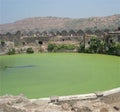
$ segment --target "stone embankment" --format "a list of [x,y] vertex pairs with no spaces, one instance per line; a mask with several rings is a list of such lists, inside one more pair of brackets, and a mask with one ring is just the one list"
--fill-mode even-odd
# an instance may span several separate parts
[[77,95],[67,96],[63,96],[57,97],[59,96],[53,96],[49,98],[31,99],[27,99],[24,95],[14,96],[10,95],[0,96],[0,112],[120,112],[120,88],[116,88],[108,91],[91,93],[89,94]]

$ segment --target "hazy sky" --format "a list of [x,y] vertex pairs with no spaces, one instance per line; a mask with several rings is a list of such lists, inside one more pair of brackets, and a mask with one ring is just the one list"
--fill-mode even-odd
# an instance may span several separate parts
[[25,18],[32,17],[44,17],[48,16],[63,17],[79,18],[83,18],[95,16],[106,16],[116,14],[120,14],[120,0],[0,0],[0,24],[12,22]]

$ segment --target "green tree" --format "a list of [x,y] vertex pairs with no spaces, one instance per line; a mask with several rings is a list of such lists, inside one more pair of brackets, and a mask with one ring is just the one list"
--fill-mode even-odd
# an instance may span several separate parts
[[32,47],[28,48],[27,48],[26,52],[29,54],[34,53],[34,49],[33,51]]
[[116,45],[116,55],[120,56],[120,43],[119,43],[117,44]]
[[105,41],[95,36],[94,36],[90,39],[89,46],[90,44],[89,48],[89,52],[94,53],[105,53],[106,52],[105,47],[106,49],[106,45]]
[[102,40],[100,40],[100,43],[99,43],[97,52],[99,53],[103,53],[101,54],[106,53],[106,48],[105,50],[106,46],[106,43]]
[[14,48],[11,48],[9,49],[7,54],[10,55],[14,55],[16,51],[15,50]]
[[1,40],[1,46],[4,47],[5,45],[5,41]]
[[107,53],[111,55],[120,55],[120,43],[114,42],[112,42],[112,43],[108,45],[108,48]]
[[74,50],[76,48],[75,45],[69,44],[54,44],[50,43],[48,46],[48,51],[51,52],[63,51],[68,50],[69,51],[70,50]]
[[55,44],[49,43],[51,44],[48,44],[47,50],[50,52],[52,52],[56,46],[56,44]]
[[85,52],[85,46],[83,42],[82,45],[81,43],[78,49],[78,52]]
[[91,38],[90,41],[90,49],[92,53],[97,53],[97,51],[100,45],[100,40],[96,37],[95,36]]

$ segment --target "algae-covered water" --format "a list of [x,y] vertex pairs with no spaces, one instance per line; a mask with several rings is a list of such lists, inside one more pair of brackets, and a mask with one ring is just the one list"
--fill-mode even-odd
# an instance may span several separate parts
[[93,54],[89,54],[67,53],[42,53],[40,54],[28,54],[7,56],[0,56],[0,95],[9,94],[17,95],[21,93],[22,93],[28,97],[31,98],[47,97],[57,95],[68,95],[86,93],[105,90],[114,88],[116,87],[120,87],[120,57],[114,56],[103,55]]

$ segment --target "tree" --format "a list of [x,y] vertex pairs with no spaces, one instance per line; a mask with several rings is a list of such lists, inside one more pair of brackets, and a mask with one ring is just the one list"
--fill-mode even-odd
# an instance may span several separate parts
[[85,52],[85,45],[83,43],[79,45],[81,46],[78,48],[78,52]]
[[99,53],[99,49],[101,45],[101,43],[100,39],[96,38],[98,37],[93,36],[90,40],[90,49],[92,53]]
[[52,52],[56,46],[55,44],[50,43],[49,45],[48,43],[48,48],[46,49],[50,52]]
[[11,48],[9,49],[7,54],[10,55],[16,54],[14,53],[16,52],[14,48]]
[[28,48],[27,48],[26,52],[29,54],[34,53],[34,49],[33,51],[32,47]]
[[99,43],[97,52],[99,53],[103,53],[101,54],[106,53],[106,45],[105,41],[101,40],[100,39],[100,43]]
[[117,44],[116,45],[116,55],[120,56],[120,43],[119,43]]
[[52,43],[54,44],[50,43],[48,46],[48,51],[51,52],[64,51],[69,50],[67,51],[71,50],[70,51],[75,49],[76,48],[75,45],[71,44],[56,44]]
[[1,40],[1,46],[4,47],[5,45],[5,41]]

